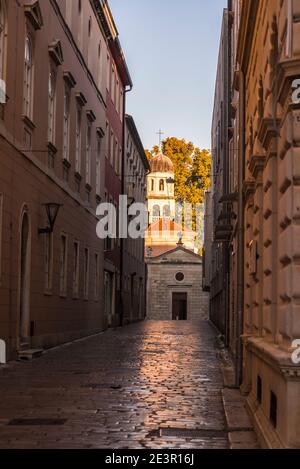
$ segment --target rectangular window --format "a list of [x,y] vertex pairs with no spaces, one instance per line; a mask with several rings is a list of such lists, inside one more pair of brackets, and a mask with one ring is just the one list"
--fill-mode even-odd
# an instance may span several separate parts
[[73,294],[74,298],[78,298],[79,296],[79,242],[75,241],[73,245]]
[[66,0],[66,21],[69,27],[72,27],[72,4],[74,0]]
[[53,233],[47,233],[45,239],[45,293],[51,293],[52,289],[53,267]]
[[114,67],[112,67],[111,78],[111,92],[110,92],[113,103],[115,103],[115,91],[116,85],[115,72]]
[[114,153],[114,168],[116,173],[118,174],[118,167],[119,169],[118,158],[119,154],[118,153],[118,141],[116,138],[115,142]]
[[90,249],[86,248],[84,250],[84,299],[87,300],[89,295],[89,250]]
[[86,143],[86,182],[89,186],[91,183],[91,134],[92,130],[91,128],[91,124],[88,120],[87,124]]
[[[84,16],[82,12],[82,7],[81,0],[78,0],[78,41],[79,47],[81,50],[82,52],[83,48],[83,18]],[[75,0],[71,0],[73,1]]]
[[112,131],[111,130],[110,143],[110,162],[113,167],[114,153],[114,135]]
[[109,124],[107,120],[106,122],[105,137],[105,150],[104,148],[105,154],[105,156],[108,160],[109,154],[109,140],[110,136],[109,131]]
[[120,99],[120,117],[121,121],[123,121],[123,117],[124,101],[124,95],[123,90],[121,90]]
[[98,45],[98,59],[97,76],[97,81],[98,89],[101,90],[102,66],[102,45],[101,40]]
[[99,264],[99,256],[96,252],[95,254],[95,292],[94,290],[95,296],[95,297],[96,302],[99,298],[99,283],[100,279]]
[[70,131],[70,91],[69,87],[65,84],[64,101],[64,111],[63,132],[63,158],[68,161],[69,161],[69,153]]
[[122,174],[122,163],[123,153],[122,148],[120,145],[119,152],[119,176],[123,175]]
[[75,166],[75,171],[79,174],[81,174],[81,152],[82,132],[81,128],[82,126],[82,110],[80,106],[77,107],[76,116],[76,145]]
[[0,284],[1,286],[2,270],[2,241],[3,223],[3,194],[0,193]]
[[5,71],[6,67],[5,64],[7,45],[7,14],[5,6],[5,2],[1,0],[0,11],[0,79],[4,80],[5,78]]
[[119,82],[117,79],[116,86],[116,109],[119,114],[120,108],[119,110],[120,98],[120,89]]
[[50,64],[49,78],[49,82],[48,87],[49,85],[48,94],[48,141],[54,144],[55,142],[55,124],[56,102],[56,72],[53,66],[51,65]]
[[61,247],[60,268],[60,295],[62,296],[66,296],[67,294],[67,237],[64,233],[61,236]]
[[108,91],[110,91],[110,58],[108,54],[107,57],[107,81],[106,86]]
[[26,117],[32,118],[32,111],[33,105],[32,101],[33,87],[33,43],[31,35],[27,32],[25,39],[24,64],[24,77],[23,84],[24,82],[23,97],[23,112]]
[[101,194],[101,153],[102,139],[103,138],[99,137],[97,139],[97,146],[96,165],[96,195],[100,196]]

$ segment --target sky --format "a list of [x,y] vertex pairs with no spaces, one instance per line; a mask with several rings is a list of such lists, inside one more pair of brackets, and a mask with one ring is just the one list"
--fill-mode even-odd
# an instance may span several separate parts
[[175,136],[192,142],[198,147],[211,149],[210,134],[216,72],[223,10],[226,6],[227,0],[110,0],[109,3],[119,32],[119,36],[134,85],[133,90],[127,94],[127,112],[133,116],[145,148],[149,149],[158,144],[158,132],[160,128],[164,131],[163,138]]

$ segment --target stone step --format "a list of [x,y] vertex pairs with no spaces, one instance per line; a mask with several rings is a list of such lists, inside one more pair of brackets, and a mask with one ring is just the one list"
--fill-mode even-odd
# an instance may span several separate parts
[[35,358],[39,357],[44,353],[43,349],[27,349],[23,350],[19,350],[18,353],[18,359],[21,360],[31,360]]
[[30,344],[28,343],[21,343],[19,347],[20,352],[21,351],[30,349]]

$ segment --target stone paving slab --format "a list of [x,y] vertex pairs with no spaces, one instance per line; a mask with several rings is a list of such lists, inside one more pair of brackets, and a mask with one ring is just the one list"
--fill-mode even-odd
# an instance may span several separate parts
[[[152,448],[229,448],[228,438],[170,438],[152,434],[162,426],[191,430],[207,428],[219,432],[226,430],[226,422],[222,400],[222,376],[217,355],[215,332],[206,320],[198,323],[184,322],[153,322],[149,321],[113,330],[48,352],[33,361],[12,363],[0,369],[0,448]],[[56,427],[41,425],[21,426],[7,425],[12,419],[41,419],[67,419],[64,424]]]

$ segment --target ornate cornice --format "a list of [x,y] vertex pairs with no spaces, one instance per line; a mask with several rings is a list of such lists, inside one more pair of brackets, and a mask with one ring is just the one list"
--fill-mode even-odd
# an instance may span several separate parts
[[265,165],[265,156],[261,155],[253,155],[250,157],[249,166],[248,164],[249,170],[254,178],[256,179],[259,173],[259,172],[263,170]]
[[62,48],[60,40],[55,40],[49,45],[48,49],[50,57],[53,59],[54,63],[58,66],[62,64],[64,60],[63,55]]
[[265,150],[268,150],[270,143],[273,138],[277,137],[278,133],[277,127],[281,124],[279,119],[274,119],[271,117],[264,117],[261,121],[258,132],[258,138],[260,141],[262,145]]
[[65,81],[68,85],[71,88],[75,87],[76,83],[76,81],[71,72],[67,71],[64,71],[63,76],[63,77]]
[[276,344],[267,342],[261,337],[245,337],[244,341],[245,347],[265,362],[276,371],[283,375],[286,380],[300,380],[300,365],[293,364],[291,360],[291,353],[283,350],[279,348]]
[[87,100],[82,92],[77,92],[75,96],[76,96],[77,103],[82,107],[83,107],[87,104]]
[[245,197],[245,201],[249,201],[248,200],[252,194],[253,195],[255,191],[255,181],[253,180],[245,180],[243,184],[243,192]]
[[24,5],[24,9],[26,17],[28,18],[35,30],[38,30],[42,28],[43,24],[43,20],[41,10],[39,3],[39,1],[37,1],[32,4],[30,4]]

